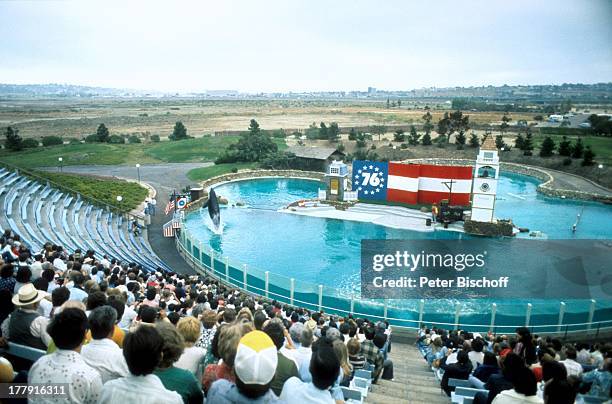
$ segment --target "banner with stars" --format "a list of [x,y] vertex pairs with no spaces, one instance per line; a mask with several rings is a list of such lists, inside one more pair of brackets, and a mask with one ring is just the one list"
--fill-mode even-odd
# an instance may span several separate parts
[[382,162],[355,160],[353,163],[353,168],[352,189],[358,191],[358,200],[387,200],[387,194],[388,162]]

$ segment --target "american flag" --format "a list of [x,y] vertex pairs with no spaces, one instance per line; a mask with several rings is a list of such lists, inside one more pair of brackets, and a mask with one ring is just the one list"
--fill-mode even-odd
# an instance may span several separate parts
[[163,225],[163,233],[164,237],[174,237],[175,233],[175,229],[173,226],[173,224],[174,220],[172,220]]
[[175,202],[173,198],[172,200],[170,200],[166,206],[165,210],[165,214],[168,215],[173,209],[174,211]]

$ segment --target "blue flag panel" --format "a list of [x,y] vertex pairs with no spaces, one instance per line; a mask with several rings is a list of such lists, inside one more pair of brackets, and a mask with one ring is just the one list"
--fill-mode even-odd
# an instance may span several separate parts
[[352,189],[358,191],[358,200],[386,200],[387,194],[388,163],[371,161],[355,160],[353,163],[353,168]]

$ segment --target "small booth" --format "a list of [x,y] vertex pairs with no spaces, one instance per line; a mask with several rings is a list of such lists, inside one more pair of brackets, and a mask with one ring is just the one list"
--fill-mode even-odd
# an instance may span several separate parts
[[349,173],[347,165],[341,161],[334,161],[329,164],[324,180],[327,190],[325,199],[335,201],[344,201],[344,194],[347,187],[347,182]]

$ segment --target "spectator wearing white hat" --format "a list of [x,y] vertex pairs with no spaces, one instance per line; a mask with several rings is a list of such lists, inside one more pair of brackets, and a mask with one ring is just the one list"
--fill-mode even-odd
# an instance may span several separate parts
[[271,338],[264,332],[256,330],[248,333],[240,339],[234,363],[234,369],[236,377],[235,384],[225,379],[219,379],[212,384],[208,395],[207,402],[223,404],[246,403],[261,403],[280,402],[270,388],[275,375],[278,360],[277,349]]
[[30,282],[21,287],[16,295],[12,299],[13,304],[18,308],[7,317],[1,326],[3,336],[12,342],[40,349],[46,350],[51,340],[51,338],[46,330],[48,323],[48,319],[41,315],[38,311],[41,300],[48,296],[48,293],[37,289]]

